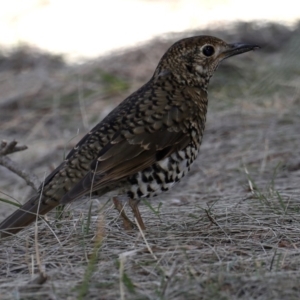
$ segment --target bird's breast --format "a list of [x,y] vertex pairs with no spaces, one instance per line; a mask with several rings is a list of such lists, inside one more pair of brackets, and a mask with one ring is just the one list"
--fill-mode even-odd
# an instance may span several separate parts
[[128,178],[129,184],[129,189],[127,192],[128,197],[134,199],[138,199],[142,197],[150,198],[170,189],[171,187],[188,173],[191,165],[194,161],[198,155],[200,144],[191,143],[184,149],[176,152],[172,154],[168,157],[158,161],[150,167]]

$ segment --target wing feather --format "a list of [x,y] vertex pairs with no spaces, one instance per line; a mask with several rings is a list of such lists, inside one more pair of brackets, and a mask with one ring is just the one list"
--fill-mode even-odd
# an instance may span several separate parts
[[[113,116],[108,120],[112,123],[117,122],[118,128],[108,143],[102,147],[98,153],[97,158],[92,161],[90,165],[90,170],[61,198],[61,203],[67,203],[77,198],[90,192],[113,186],[130,176],[151,166],[156,162],[168,156],[177,151],[184,149],[193,139],[190,132],[192,124],[199,124],[198,118],[202,113],[202,106],[196,105],[195,98],[205,98],[204,92],[200,90],[194,91],[194,89],[186,87],[184,90],[178,90],[173,95],[172,104],[168,100],[168,92],[157,89],[155,95],[148,94],[143,96],[152,97],[151,102],[143,102],[144,100],[140,98],[136,100],[136,105],[126,112],[116,116],[117,120],[113,120]],[[154,109],[154,106],[159,106],[161,109]]]
[[[90,192],[92,186],[92,191],[103,188],[108,185],[116,183],[130,176],[151,166],[157,161],[157,157],[162,160],[176,151],[179,151],[184,148],[190,143],[190,137],[183,132],[170,132],[166,130],[152,133],[142,137],[137,136],[129,141],[125,139],[122,140],[117,143],[110,143],[100,151],[98,159],[94,160],[91,166],[91,170],[62,198],[61,202],[66,203],[81,196]],[[144,145],[150,145],[147,147]]]

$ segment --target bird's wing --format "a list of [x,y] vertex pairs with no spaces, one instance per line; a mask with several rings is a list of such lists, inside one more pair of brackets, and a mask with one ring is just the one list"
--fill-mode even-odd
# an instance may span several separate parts
[[177,121],[182,122],[188,118],[188,111],[181,111],[179,107],[173,107],[161,118],[162,124],[165,122],[174,123],[173,126],[164,126],[152,132],[143,130],[145,128],[135,130],[136,133],[132,132],[126,136],[127,130],[121,130],[117,132],[112,140],[104,147],[100,151],[97,158],[92,162],[90,171],[69,191],[63,197],[60,203],[67,203],[91,191],[98,190],[106,186],[117,182],[144,169],[153,165],[156,161],[161,160],[175,152],[185,148],[191,141],[191,137],[186,126],[179,126]]

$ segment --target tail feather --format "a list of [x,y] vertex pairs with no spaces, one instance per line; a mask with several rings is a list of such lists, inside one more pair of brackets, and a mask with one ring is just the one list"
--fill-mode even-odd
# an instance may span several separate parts
[[18,232],[36,220],[37,215],[43,215],[53,209],[57,205],[53,206],[45,203],[45,201],[40,201],[40,195],[36,195],[29,200],[21,207],[9,216],[3,221],[1,222],[0,227],[0,238],[3,238],[9,236]]

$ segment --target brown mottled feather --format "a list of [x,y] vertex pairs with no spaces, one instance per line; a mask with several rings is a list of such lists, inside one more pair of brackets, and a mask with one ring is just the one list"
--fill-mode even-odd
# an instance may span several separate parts
[[[153,144],[146,148],[141,144],[131,144],[126,139],[116,144],[110,142],[109,147],[103,148],[98,159],[92,163],[92,170],[87,173],[85,177],[78,182],[62,199],[61,203],[67,203],[81,196],[86,194],[90,191],[92,185],[92,190],[100,190],[109,184],[113,184],[125,179],[129,176],[145,169],[152,165],[157,160],[157,156],[161,153],[164,155],[159,157],[162,159],[169,156],[176,151],[184,149],[190,141],[182,132],[176,133],[162,132],[158,132],[158,136],[164,135],[165,139],[162,144]],[[155,136],[156,134],[152,132],[151,137]],[[169,144],[165,142],[169,140]]]

